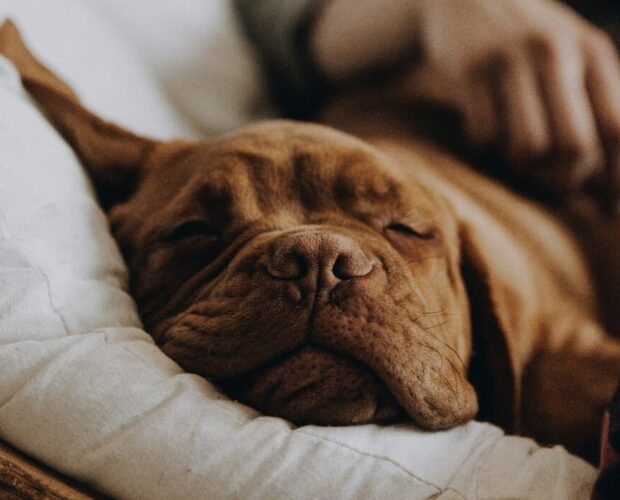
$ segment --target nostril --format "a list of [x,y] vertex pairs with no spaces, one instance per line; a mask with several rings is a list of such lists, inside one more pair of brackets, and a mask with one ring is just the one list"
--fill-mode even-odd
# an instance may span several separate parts
[[298,280],[307,274],[308,270],[308,264],[305,258],[297,252],[276,252],[272,257],[266,267],[267,273],[274,278],[290,280]]
[[374,267],[373,261],[369,259],[355,241],[342,235],[325,232],[313,232],[303,233],[283,236],[273,241],[267,251],[265,265],[265,271],[271,277],[282,280],[295,281],[307,289],[330,287],[335,286],[338,282],[368,275]]
[[337,257],[332,268],[332,272],[337,279],[344,280],[365,276],[371,272],[373,267],[372,262],[361,253],[354,255],[342,254]]
[[348,260],[346,256],[341,255],[337,257],[334,263],[332,271],[335,277],[341,280],[351,279],[352,277],[349,272],[347,260]]

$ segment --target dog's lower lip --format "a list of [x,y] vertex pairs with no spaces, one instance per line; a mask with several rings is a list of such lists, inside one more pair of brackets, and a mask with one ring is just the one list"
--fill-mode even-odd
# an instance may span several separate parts
[[[405,410],[381,380],[374,373],[369,372],[375,384],[383,388],[379,392],[373,412],[372,417],[353,414],[349,414],[349,420],[345,421],[340,419],[332,420],[324,420],[324,417],[317,417],[310,414],[304,415],[299,421],[299,415],[295,417],[275,411],[274,415],[287,418],[299,425],[313,424],[322,425],[353,425],[370,421],[377,423],[392,423],[405,420],[409,418]],[[342,352],[333,350],[309,340],[288,353],[237,377],[218,381],[224,390],[231,393],[233,397],[245,401],[241,391],[245,390],[251,385],[252,380],[257,381],[267,372],[280,369],[283,365],[293,360],[301,353],[309,349],[335,356],[340,359],[352,362],[364,371],[368,370],[368,366]],[[316,383],[303,384],[298,390],[278,394],[282,386],[282,382],[273,382],[270,389],[265,394],[264,401],[271,400],[273,396],[282,403],[286,403],[298,398],[304,399],[307,394],[307,389],[316,390]],[[317,405],[325,393],[320,389],[312,398]],[[313,375],[309,374],[310,378],[301,380],[309,382]],[[320,378],[326,375],[325,371],[321,373]],[[354,405],[359,401],[355,400],[350,403]],[[328,395],[329,386],[325,388]],[[325,399],[325,403],[329,403],[329,399]],[[271,410],[265,409],[268,414]]]

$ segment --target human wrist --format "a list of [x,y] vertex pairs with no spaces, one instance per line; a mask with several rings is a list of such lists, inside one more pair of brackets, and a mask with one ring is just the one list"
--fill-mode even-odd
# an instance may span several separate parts
[[326,79],[332,81],[342,81],[371,70],[397,64],[407,59],[416,51],[418,30],[419,4],[422,0],[326,0],[316,18],[308,39],[308,49],[316,70]]

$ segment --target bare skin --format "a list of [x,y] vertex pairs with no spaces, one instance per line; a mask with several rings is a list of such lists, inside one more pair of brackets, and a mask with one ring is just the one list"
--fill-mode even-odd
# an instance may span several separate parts
[[519,173],[560,191],[582,189],[588,184],[597,186],[602,202],[620,200],[620,64],[617,52],[609,36],[557,1],[549,0],[329,0],[318,17],[309,44],[318,69],[326,78],[336,82],[343,81],[369,70],[391,64],[409,64],[410,71],[406,81],[408,99],[428,98],[455,108],[464,117],[465,133],[472,146],[479,149],[495,147],[503,151],[510,165]]

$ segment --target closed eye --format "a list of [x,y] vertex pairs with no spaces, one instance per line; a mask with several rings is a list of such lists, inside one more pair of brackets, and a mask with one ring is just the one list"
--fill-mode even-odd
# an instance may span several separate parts
[[164,237],[165,242],[174,243],[187,239],[197,237],[218,239],[219,234],[216,230],[203,221],[197,220],[190,220],[178,225]]
[[417,230],[406,224],[394,222],[384,228],[388,231],[394,232],[399,234],[424,240],[428,241],[434,239],[435,235],[434,231],[431,229]]

